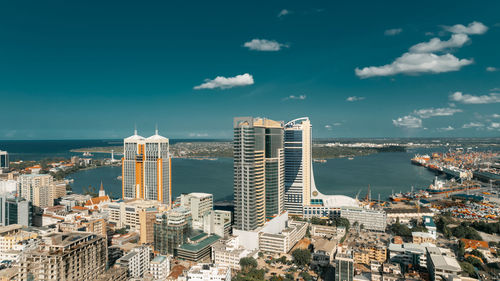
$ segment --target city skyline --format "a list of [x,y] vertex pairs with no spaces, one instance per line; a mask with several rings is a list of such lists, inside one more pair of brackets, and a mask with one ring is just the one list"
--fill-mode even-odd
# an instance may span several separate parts
[[[164,135],[173,138],[229,139],[232,135],[231,120],[234,116],[259,116],[277,120],[290,120],[297,116],[309,116],[315,125],[313,138],[362,137],[493,137],[499,135],[500,125],[500,54],[496,52],[500,30],[497,14],[500,3],[491,1],[476,5],[446,1],[438,3],[422,2],[417,7],[393,1],[382,6],[366,1],[360,11],[358,3],[257,2],[250,4],[228,2],[202,3],[194,10],[190,4],[179,3],[175,7],[158,1],[145,5],[124,1],[85,4],[54,2],[49,4],[36,2],[21,6],[15,2],[5,4],[0,22],[1,63],[0,68],[0,96],[5,104],[0,139],[119,139],[129,135],[135,123],[140,130],[157,122]],[[138,114],[123,115],[139,108],[147,109]]]

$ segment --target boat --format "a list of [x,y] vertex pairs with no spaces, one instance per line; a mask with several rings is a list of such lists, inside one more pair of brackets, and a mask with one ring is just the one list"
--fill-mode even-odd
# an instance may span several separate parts
[[433,182],[426,190],[430,195],[441,194],[446,194],[458,192],[462,192],[470,190],[480,189],[481,187],[479,183],[467,180],[460,183],[456,182],[454,179],[447,181],[438,179],[436,176]]
[[354,160],[354,157],[349,157],[348,160]]
[[421,166],[425,166],[426,165],[429,160],[430,162],[431,157],[428,155],[421,155],[417,154],[411,159],[411,163],[415,165]]
[[396,193],[389,196],[389,199],[394,202],[409,201],[409,198],[405,197],[404,194],[400,193]]
[[89,156],[89,157],[93,156],[90,152],[86,151],[88,152],[84,152],[83,155],[84,156]]
[[122,176],[118,176],[117,179],[118,180],[122,181],[120,180],[122,180]]
[[325,163],[328,161],[325,159],[313,159],[313,162],[320,163]]

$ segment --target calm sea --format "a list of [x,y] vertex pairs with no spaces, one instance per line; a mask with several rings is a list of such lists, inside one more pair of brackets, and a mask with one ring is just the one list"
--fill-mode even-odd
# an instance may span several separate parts
[[[357,157],[351,161],[345,158],[337,159],[330,159],[325,163],[314,163],[314,174],[317,187],[322,193],[355,196],[360,191],[360,197],[365,196],[369,184],[371,189],[372,198],[377,198],[379,193],[382,199],[386,199],[392,192],[409,191],[413,185],[417,189],[428,187],[435,175],[424,168],[410,164],[410,159],[417,153],[430,153],[434,151],[444,151],[445,148],[429,150],[425,149],[411,150],[407,152],[389,152]],[[180,193],[197,192],[205,192],[212,193],[216,199],[231,199],[233,191],[233,163],[231,158],[221,158],[214,161],[206,160],[172,159],[172,187],[173,195],[177,197]],[[82,154],[69,152],[70,149],[85,147],[116,145],[121,144],[122,140],[66,140],[64,141],[0,141],[0,149],[9,151],[12,161],[21,159],[26,160],[34,160],[46,157],[65,157]],[[104,167],[90,170],[82,170],[69,176],[74,179],[73,191],[78,193],[88,186],[99,187],[101,180],[106,191],[114,197],[121,197],[121,181],[116,178],[121,175],[121,167]],[[110,157],[105,154],[96,154],[96,157]]]

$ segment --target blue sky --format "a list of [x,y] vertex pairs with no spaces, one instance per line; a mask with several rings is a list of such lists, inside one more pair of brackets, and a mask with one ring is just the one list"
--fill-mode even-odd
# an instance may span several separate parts
[[314,137],[375,137],[500,136],[500,124],[500,2],[440,1],[419,1],[417,5],[406,1],[246,1],[4,1],[0,6],[0,100],[2,111],[0,139],[122,138],[132,133],[135,124],[143,135],[152,134],[157,123],[162,134],[171,138],[231,138],[233,116],[259,116],[284,121],[308,115],[313,123]]

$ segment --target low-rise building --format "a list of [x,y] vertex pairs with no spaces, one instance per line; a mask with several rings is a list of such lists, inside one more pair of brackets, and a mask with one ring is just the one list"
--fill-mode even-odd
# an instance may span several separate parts
[[223,240],[219,240],[219,241],[212,245],[212,262],[221,265],[231,267],[232,269],[241,270],[239,262],[241,258],[248,257],[255,257],[258,251],[257,249],[253,250],[249,250],[240,244],[245,242],[240,240],[240,238],[236,236],[232,236]]
[[110,223],[114,223],[118,228],[128,227],[134,231],[140,231],[140,215],[139,215],[141,211],[153,208],[160,208],[160,201],[152,200],[132,199],[130,200],[122,201],[122,200],[115,202],[110,202],[102,206],[103,211],[109,213],[108,219]]
[[210,261],[211,251],[212,245],[216,243],[220,238],[219,236],[215,235],[211,235],[204,233],[199,234],[191,237],[184,243],[175,249],[175,256],[180,259],[195,262]]
[[429,272],[431,280],[436,280],[437,276],[441,277],[446,278],[453,275],[458,275],[462,271],[461,267],[451,251],[452,250],[442,248],[434,247],[427,247],[427,268]]
[[412,240],[414,244],[424,244],[422,243],[431,244],[436,244],[436,237],[430,233],[424,232],[412,232]]
[[399,263],[405,265],[419,266],[423,268],[427,267],[427,262],[426,247],[431,245],[424,245],[420,244],[408,243],[399,244],[391,243],[388,248],[389,252],[389,261],[395,263]]
[[213,195],[208,193],[193,192],[188,194],[181,194],[180,199],[181,206],[191,211],[193,222],[193,227],[197,229],[203,229],[203,217],[208,213],[213,210]]
[[387,217],[388,223],[390,224],[394,223],[398,221],[406,224],[410,222],[411,220],[415,219],[418,221],[422,220],[425,215],[431,217],[435,214],[428,208],[419,208],[421,209],[413,208],[390,208],[385,210]]
[[146,246],[140,246],[133,249],[127,254],[120,258],[116,261],[116,265],[121,266],[127,268],[129,277],[139,278],[143,276],[149,270],[151,249]]
[[345,252],[347,253],[337,253],[335,257],[335,281],[353,281],[354,273],[354,261],[351,253],[349,252]]
[[375,243],[365,244],[358,245],[356,249],[353,252],[353,258],[356,264],[364,264],[369,265],[373,261],[377,261],[382,263],[386,261],[387,257],[387,248],[385,245]]
[[230,267],[214,264],[201,264],[191,267],[188,271],[186,281],[204,281],[208,280],[215,281],[231,281],[231,269]]
[[157,255],[153,260],[151,260],[149,267],[149,272],[152,276],[154,280],[165,280],[170,273],[170,260],[168,256],[161,255]]
[[375,210],[358,207],[342,207],[341,209],[340,216],[349,220],[350,224],[358,223],[360,226],[362,225],[364,229],[368,230],[379,231],[384,232],[386,228],[387,224],[387,219],[385,211],[379,210]]
[[232,222],[231,219],[231,215],[232,215],[230,211],[218,210],[212,210],[208,212],[203,216],[203,231],[209,234],[213,234],[217,235],[221,237],[228,237],[231,231],[231,226]]

